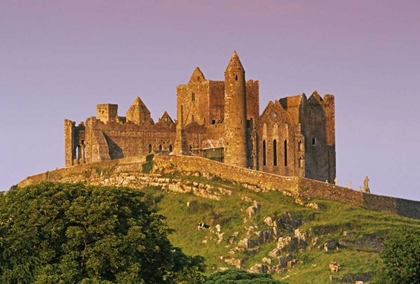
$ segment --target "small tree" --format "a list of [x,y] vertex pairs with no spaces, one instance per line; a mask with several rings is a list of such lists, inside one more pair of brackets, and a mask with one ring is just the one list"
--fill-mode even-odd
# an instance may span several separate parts
[[385,249],[381,256],[384,266],[383,270],[376,283],[387,284],[420,284],[420,231],[404,227],[397,230],[384,241]]
[[143,193],[133,189],[112,187],[88,186],[81,184],[42,183],[10,191],[0,197],[0,283],[183,283],[201,283],[205,280],[201,273],[204,269],[202,257],[188,257],[181,250],[172,246],[166,235],[172,231],[163,223],[163,217],[154,213],[142,200]]

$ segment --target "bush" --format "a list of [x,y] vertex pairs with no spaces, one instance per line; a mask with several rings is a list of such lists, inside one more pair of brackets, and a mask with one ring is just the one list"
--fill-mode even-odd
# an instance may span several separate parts
[[155,214],[142,200],[143,193],[132,189],[112,187],[86,186],[82,184],[67,184],[46,182],[10,191],[0,197],[0,283],[184,283],[203,283],[204,277],[200,274],[204,270],[202,257],[188,257],[178,248],[172,246],[167,237],[171,231],[163,221],[163,216]]
[[384,252],[380,254],[384,267],[379,280],[375,283],[388,284],[420,284],[420,231],[404,227],[402,227],[391,234],[391,236],[384,241],[385,248]]

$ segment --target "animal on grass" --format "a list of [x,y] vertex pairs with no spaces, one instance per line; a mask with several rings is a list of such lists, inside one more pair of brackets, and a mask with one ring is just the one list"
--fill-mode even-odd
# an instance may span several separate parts
[[209,229],[210,227],[210,226],[204,223],[198,223],[197,227],[198,225],[198,230],[205,229]]

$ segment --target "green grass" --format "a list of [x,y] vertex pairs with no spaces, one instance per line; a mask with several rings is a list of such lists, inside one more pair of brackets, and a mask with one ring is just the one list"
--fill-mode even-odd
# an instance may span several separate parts
[[[318,237],[318,244],[313,247],[308,246],[303,252],[293,251],[292,256],[299,261],[295,266],[286,269],[281,273],[272,277],[290,283],[329,283],[330,272],[328,267],[329,261],[338,261],[342,267],[339,272],[333,274],[335,280],[347,275],[352,275],[378,272],[381,266],[378,251],[367,247],[356,246],[353,242],[360,241],[365,235],[374,235],[385,236],[394,229],[404,226],[420,229],[420,221],[386,213],[367,210],[363,208],[326,200],[311,200],[306,202],[314,202],[319,206],[319,210],[296,204],[293,198],[277,192],[256,193],[236,184],[229,183],[219,179],[208,180],[197,176],[181,176],[177,173],[176,178],[223,188],[233,190],[232,196],[223,195],[220,201],[197,197],[192,194],[184,194],[169,192],[163,192],[159,187],[142,189],[146,193],[145,198],[150,202],[154,203],[159,213],[167,217],[166,223],[175,230],[169,237],[170,241],[176,246],[180,247],[186,254],[205,256],[208,274],[212,273],[219,267],[229,267],[220,257],[246,258],[244,268],[252,267],[256,263],[262,263],[262,258],[267,257],[269,252],[276,247],[275,239],[261,246],[259,251],[253,255],[246,251],[241,253],[229,254],[229,250],[237,246],[237,242],[245,237],[246,232],[245,227],[257,225],[259,231],[270,229],[263,221],[265,217],[281,216],[286,212],[290,212],[293,219],[301,220],[300,231],[306,232],[313,237]],[[341,243],[346,241],[349,245],[338,250],[326,252],[317,247],[330,240],[337,240]],[[197,225],[200,221],[212,226],[213,231],[216,224],[220,224],[224,237],[221,243],[217,244],[217,235],[210,230],[198,230]],[[261,204],[261,210],[250,218],[244,210],[252,204],[244,200],[244,196]],[[238,231],[239,235],[232,246],[228,240]],[[294,233],[282,228],[281,234],[290,236]],[[258,238],[254,233],[251,238]],[[278,264],[277,259],[271,263]],[[344,231],[348,233],[346,237]]]

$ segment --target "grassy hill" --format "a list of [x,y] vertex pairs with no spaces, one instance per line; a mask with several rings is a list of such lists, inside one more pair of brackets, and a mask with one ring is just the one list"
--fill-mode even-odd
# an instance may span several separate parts
[[[247,270],[272,272],[274,278],[290,283],[330,283],[331,274],[334,282],[350,281],[352,276],[365,281],[373,279],[382,266],[378,254],[383,248],[383,241],[389,232],[401,226],[406,226],[420,229],[420,220],[411,219],[381,212],[369,211],[363,208],[326,200],[313,200],[297,201],[279,192],[270,192],[260,193],[249,190],[239,185],[217,179],[209,180],[202,177],[186,176],[176,176],[191,183],[209,185],[220,196],[219,200],[199,197],[192,194],[165,192],[159,187],[151,187],[142,189],[146,194],[144,199],[155,206],[158,212],[167,217],[167,224],[175,230],[169,237],[172,243],[190,255],[201,255],[206,258],[207,272],[211,274],[219,269],[238,266]],[[332,261],[338,262],[341,269],[337,272],[330,272],[328,264]],[[212,226],[207,230],[198,230],[197,225],[200,221]],[[249,208],[257,204],[259,208],[253,215]],[[323,250],[326,241],[329,247],[328,251]],[[334,248],[338,242],[339,249]],[[219,224],[220,232],[216,231]]]

